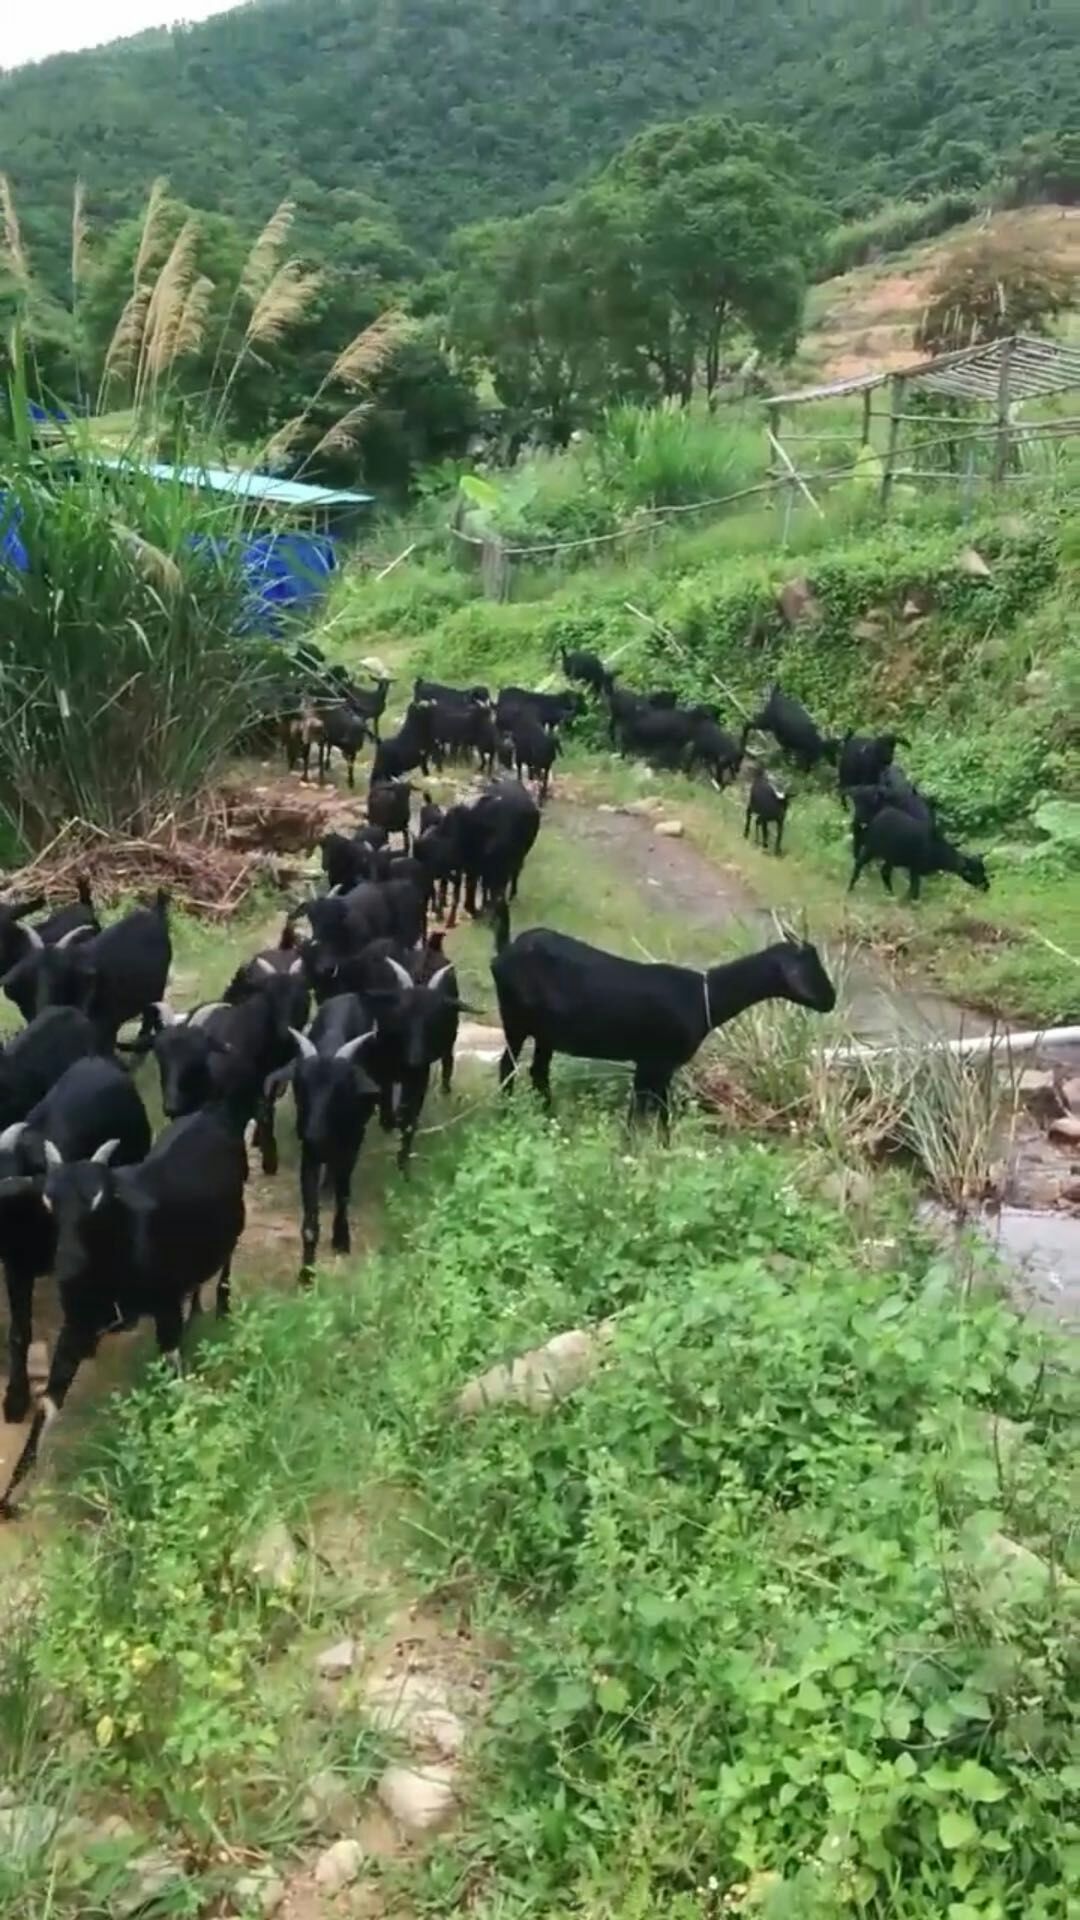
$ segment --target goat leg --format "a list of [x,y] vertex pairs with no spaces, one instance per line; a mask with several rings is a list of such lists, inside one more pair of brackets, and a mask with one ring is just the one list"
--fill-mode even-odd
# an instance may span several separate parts
[[8,1271],[6,1275],[10,1319],[9,1338],[9,1380],[3,1403],[3,1418],[8,1424],[19,1424],[25,1419],[30,1407],[30,1387],[28,1371],[29,1349],[32,1337],[32,1309],[34,1276]]
[[43,1432],[60,1412],[83,1359],[92,1356],[96,1343],[94,1334],[65,1320],[61,1329],[53,1355],[45,1393],[35,1413],[29,1434],[17,1461],[6,1491],[0,1502],[0,1519],[14,1519],[13,1494],[35,1464]]
[[302,1258],[298,1279],[300,1285],[305,1286],[312,1282],[320,1232],[319,1207],[320,1163],[308,1147],[302,1145],[301,1155],[300,1181],[302,1214],[301,1225]]

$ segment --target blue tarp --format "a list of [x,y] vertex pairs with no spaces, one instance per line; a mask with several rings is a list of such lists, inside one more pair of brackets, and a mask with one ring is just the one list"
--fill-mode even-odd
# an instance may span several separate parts
[[18,532],[20,510],[16,502],[10,501],[4,493],[0,491],[0,565],[11,567],[20,572],[26,572],[29,568],[28,555]]

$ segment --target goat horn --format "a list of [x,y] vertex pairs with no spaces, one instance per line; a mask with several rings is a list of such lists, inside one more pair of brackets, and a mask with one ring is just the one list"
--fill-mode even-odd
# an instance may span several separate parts
[[269,976],[273,976],[276,970],[271,962],[264,956],[261,955],[256,957],[254,964],[256,968]]
[[207,1003],[190,1014],[188,1024],[192,1027],[203,1027],[213,1014],[228,1007],[228,1003],[224,1002]]
[[431,978],[427,984],[430,991],[436,990],[447,976],[453,971],[452,964],[447,964],[438,970]]
[[185,1024],[188,1018],[186,1014],[176,1012],[165,1000],[153,1003],[159,1019],[161,1026],[167,1028]]
[[393,973],[400,988],[405,991],[413,990],[415,983],[405,968],[392,958],[387,955],[386,963]]
[[318,1049],[306,1034],[290,1026],[289,1032],[299,1051],[302,1058],[307,1059],[318,1058]]
[[23,926],[22,930],[33,949],[38,950],[42,950],[45,944],[40,934],[37,929],[31,926]]
[[292,962],[288,969],[288,974],[290,977],[303,973],[303,959],[299,957]]
[[334,1057],[338,1060],[345,1062],[350,1062],[361,1048],[368,1042],[377,1037],[377,1028],[372,1028],[369,1032],[348,1041],[338,1048]]
[[53,1141],[46,1138],[43,1143],[46,1162],[49,1167],[57,1167],[63,1164],[63,1157]]
[[119,1139],[113,1138],[101,1143],[91,1156],[91,1163],[99,1165],[108,1165],[120,1144]]
[[0,1135],[0,1151],[8,1151],[13,1148],[27,1127],[27,1122],[15,1122],[5,1128]]
[[72,929],[53,944],[58,948],[66,948],[78,941],[93,936],[95,930],[88,926],[82,925]]

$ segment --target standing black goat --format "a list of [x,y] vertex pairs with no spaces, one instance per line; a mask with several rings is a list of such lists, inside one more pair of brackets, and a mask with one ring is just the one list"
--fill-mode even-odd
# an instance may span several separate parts
[[894,867],[907,870],[909,881],[908,901],[917,901],[920,896],[922,878],[937,872],[952,873],[977,890],[988,891],[990,883],[982,856],[964,853],[923,823],[894,807],[888,806],[876,812],[865,827],[849,885],[850,891],[867,865],[880,862],[883,885],[891,893]]
[[270,1076],[265,1087],[271,1101],[286,1084],[292,1083],[301,1153],[300,1170],[302,1252],[299,1281],[306,1285],[312,1278],[319,1239],[319,1192],[321,1175],[325,1169],[335,1194],[331,1245],[336,1253],[349,1253],[351,1245],[348,1212],[352,1180],[367,1127],[378,1103],[379,1089],[358,1058],[362,1049],[375,1039],[375,1028],[365,1005],[354,992],[328,998],[317,1013],[309,1036],[297,1029],[292,1036],[297,1051],[295,1060]]
[[756,838],[765,851],[769,851],[769,826],[775,826],[775,854],[781,856],[783,831],[791,796],[779,787],[766,769],[759,767],[755,772],[749,789],[744,829],[744,839],[748,838],[753,824]]
[[840,743],[834,738],[822,735],[809,713],[796,699],[784,693],[778,683],[774,683],[763,707],[746,725],[743,735],[744,747],[749,731],[758,730],[772,733],[780,747],[792,756],[801,771],[810,772],[823,758],[836,764]]

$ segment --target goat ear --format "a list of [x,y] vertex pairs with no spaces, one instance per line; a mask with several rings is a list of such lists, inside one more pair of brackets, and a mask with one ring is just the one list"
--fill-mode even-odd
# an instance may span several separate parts
[[24,1121],[19,1121],[11,1124],[0,1133],[0,1151],[8,1151],[12,1150],[21,1136],[26,1130],[28,1124]]
[[373,1027],[369,1032],[348,1041],[337,1049],[334,1058],[347,1063],[351,1062],[362,1047],[368,1042],[377,1037],[377,1027]]
[[110,1163],[120,1144],[119,1139],[113,1138],[102,1143],[90,1156],[92,1163],[104,1166]]
[[54,944],[57,949],[65,949],[81,941],[94,936],[95,929],[85,924],[74,928],[57,940]]
[[301,1058],[306,1059],[315,1059],[318,1054],[317,1048],[307,1035],[297,1029],[290,1027],[289,1031]]
[[413,989],[415,983],[405,968],[398,962],[389,956],[386,956],[386,964],[391,970],[398,985],[404,991],[409,991]]

